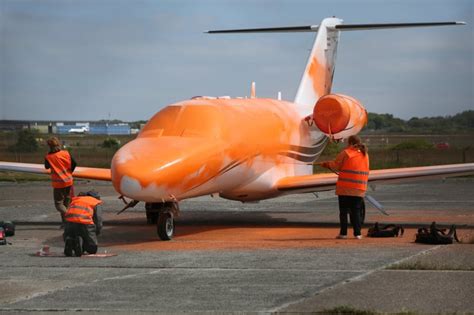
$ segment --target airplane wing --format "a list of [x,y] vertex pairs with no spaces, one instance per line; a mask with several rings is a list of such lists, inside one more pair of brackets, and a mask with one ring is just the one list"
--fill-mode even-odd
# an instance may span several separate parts
[[[458,164],[430,166],[388,169],[370,171],[369,180],[369,185],[373,184],[393,182],[402,182],[432,178],[438,178],[474,174],[474,163],[467,163],[463,164]],[[335,189],[337,178],[337,174],[314,174],[309,175],[286,177],[279,180],[276,185],[277,189],[282,192],[290,194],[297,193],[302,193],[324,191]]]
[[[48,174],[51,172],[45,169],[43,164],[20,163],[8,162],[0,162],[0,171],[10,171],[30,173],[39,174]],[[97,180],[111,181],[111,173],[110,169],[100,168],[80,167],[76,167],[73,174],[73,177],[78,178]]]

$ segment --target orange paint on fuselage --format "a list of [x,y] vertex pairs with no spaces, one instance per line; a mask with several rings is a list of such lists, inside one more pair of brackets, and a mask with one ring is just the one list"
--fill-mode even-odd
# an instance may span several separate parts
[[[237,187],[264,172],[267,167],[279,167],[285,158],[278,153],[289,148],[290,144],[299,145],[304,137],[309,135],[296,112],[292,103],[268,99],[196,99],[182,102],[168,106],[156,114],[146,125],[136,139],[119,150],[114,157],[112,164],[112,177],[115,189],[127,197],[148,202],[155,202],[216,192]],[[240,166],[241,174],[232,181],[202,190],[203,185],[225,173],[236,166]],[[256,161],[272,162],[265,165]]]
[[328,77],[328,71],[326,71],[325,65],[319,62],[316,57],[313,57],[310,65],[308,71],[308,75],[312,78],[313,88],[316,94],[320,97],[329,93],[329,86],[331,86],[327,83]]

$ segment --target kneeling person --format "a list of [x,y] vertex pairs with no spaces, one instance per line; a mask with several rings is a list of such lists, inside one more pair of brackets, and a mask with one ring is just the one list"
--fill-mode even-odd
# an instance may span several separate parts
[[90,254],[95,254],[98,248],[97,237],[100,233],[102,228],[102,222],[100,206],[99,206],[102,202],[98,193],[94,191],[89,191],[86,193],[81,192],[78,196],[73,198],[64,216],[65,220],[65,226],[64,235],[65,245],[64,254],[67,256],[72,256],[74,251],[75,256],[81,256],[84,251]]

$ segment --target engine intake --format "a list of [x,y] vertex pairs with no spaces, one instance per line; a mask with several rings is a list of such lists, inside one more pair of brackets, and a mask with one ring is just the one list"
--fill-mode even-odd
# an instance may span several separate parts
[[348,96],[339,94],[329,94],[320,98],[316,103],[313,112],[313,119],[316,125],[323,133],[336,140],[347,138],[352,135],[356,135],[367,123],[367,112],[358,100]]

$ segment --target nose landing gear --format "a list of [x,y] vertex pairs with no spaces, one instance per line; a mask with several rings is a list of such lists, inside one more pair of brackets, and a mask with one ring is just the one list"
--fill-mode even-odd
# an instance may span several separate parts
[[147,203],[145,206],[146,210],[147,222],[149,224],[157,224],[157,234],[161,240],[170,240],[173,238],[175,229],[174,222],[174,217],[177,217],[179,214],[179,207],[177,202],[167,202],[163,203]]
[[169,212],[164,212],[159,215],[159,216],[157,224],[157,233],[160,239],[163,240],[171,240],[174,235],[174,218],[173,213]]

